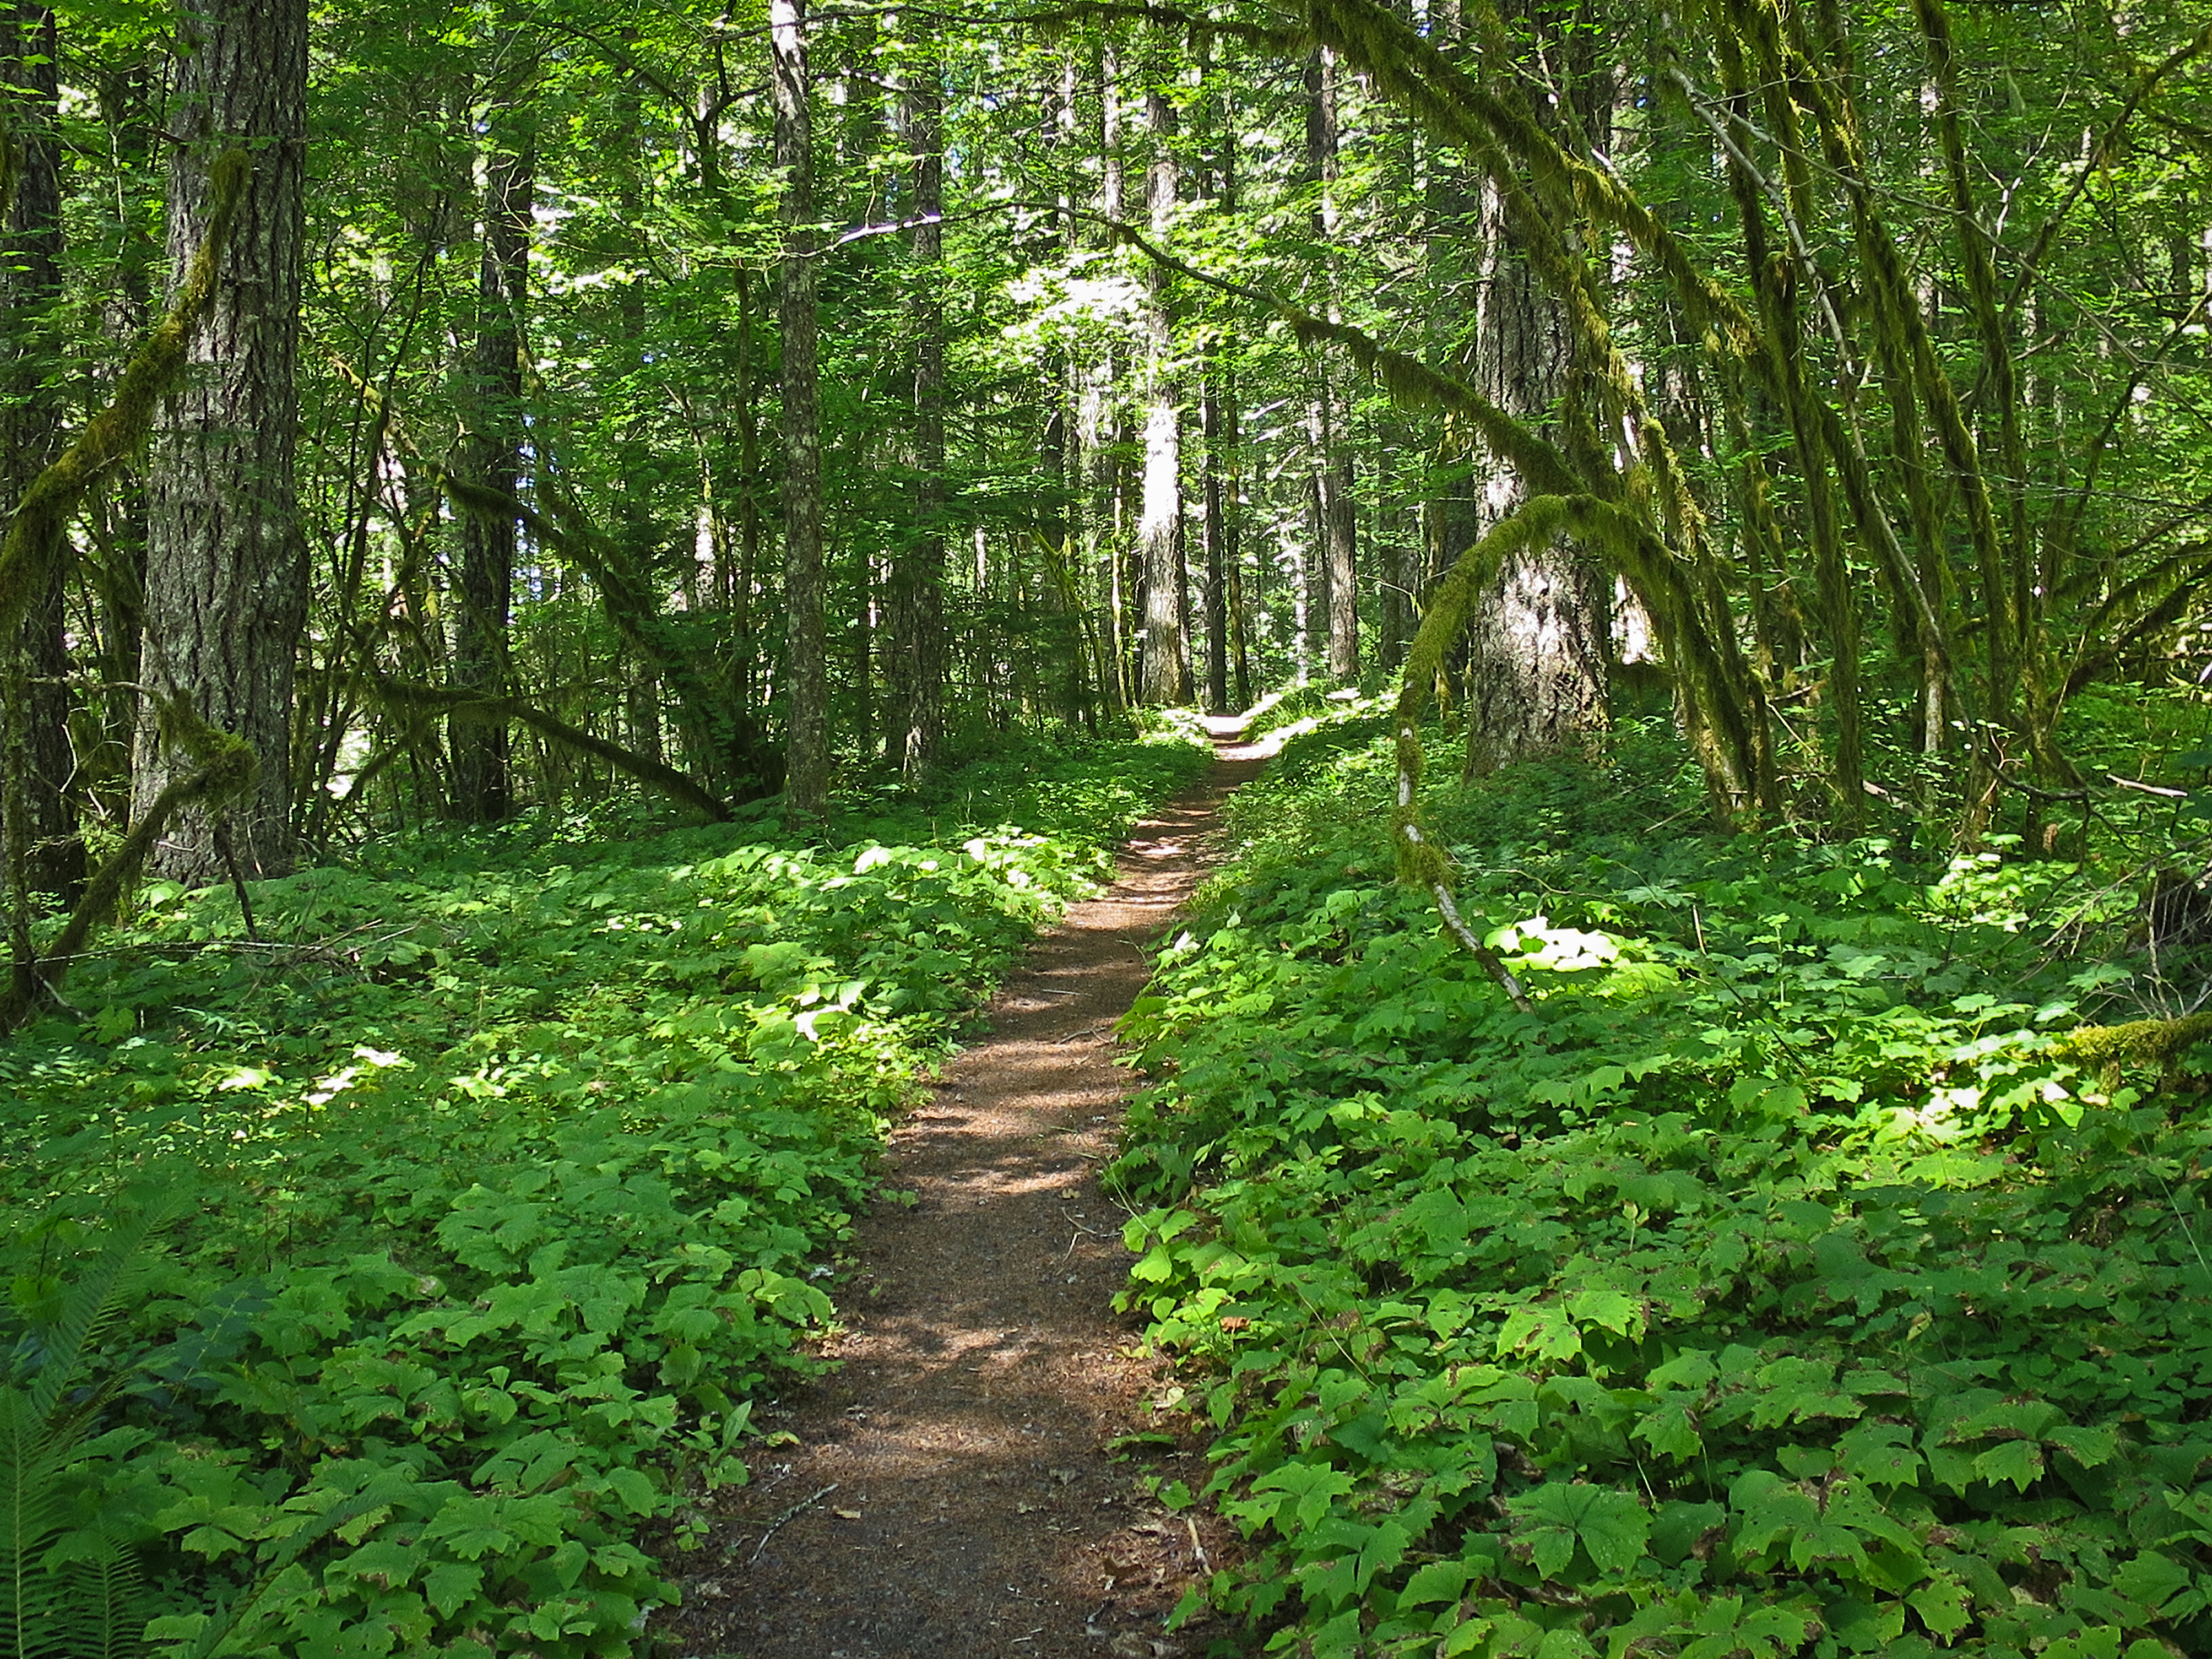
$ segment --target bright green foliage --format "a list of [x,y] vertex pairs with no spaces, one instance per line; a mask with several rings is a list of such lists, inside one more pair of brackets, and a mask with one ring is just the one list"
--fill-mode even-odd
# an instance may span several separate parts
[[[738,1480],[752,1399],[811,1365],[795,1344],[835,1316],[825,1292],[888,1114],[1030,931],[1109,868],[1103,848],[1198,761],[1188,746],[1120,744],[1064,757],[1041,749],[947,776],[936,800],[847,817],[833,848],[769,844],[743,825],[611,842],[557,822],[372,848],[353,868],[317,870],[256,890],[257,945],[226,896],[161,895],[137,929],[72,985],[88,1018],[32,1029],[6,1054],[9,1161],[11,1300],[0,1334],[26,1343],[85,1298],[71,1264],[124,1176],[155,1157],[196,1164],[210,1198],[91,1372],[115,1378],[98,1425],[30,1471],[74,1504],[29,1541],[86,1559],[91,1538],[136,1551],[161,1606],[157,1652],[623,1655],[669,1590],[637,1542],[645,1526],[693,1528],[701,1491]],[[251,1601],[234,1635],[209,1620],[242,1595]]]
[[1245,854],[1212,888],[1129,1024],[1159,1082],[1138,1103],[1116,1175],[1136,1205],[1130,1303],[1210,1381],[1218,1504],[1255,1537],[1251,1568],[1216,1576],[1213,1596],[1273,1630],[1271,1652],[1507,1656],[2044,1654],[2142,1659],[2212,1645],[2212,1287],[2198,1176],[2212,1150],[2195,1077],[2080,1073],[2056,1041],[2124,970],[2042,957],[2069,866],[1680,833],[1689,815],[1648,767],[1524,766],[1439,805],[1468,904],[1535,1001],[1521,1015],[1439,929],[1421,894],[1391,886],[1382,831],[1386,750],[1322,731],[1237,803]]

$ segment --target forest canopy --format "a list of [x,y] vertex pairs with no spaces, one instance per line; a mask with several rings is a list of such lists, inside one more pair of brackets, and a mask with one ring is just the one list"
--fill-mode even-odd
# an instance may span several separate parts
[[[2206,21],[2189,7],[1491,4],[1008,8],[958,21],[922,9],[368,6],[209,4],[16,9],[9,27],[9,495],[28,500],[5,618],[21,636],[13,790],[18,913],[64,898],[195,763],[179,708],[254,750],[251,801],[182,803],[150,848],[160,872],[195,883],[284,868],[395,820],[495,821],[518,807],[641,787],[708,819],[763,797],[816,815],[832,776],[914,775],[1011,723],[1097,727],[1138,705],[1241,706],[1283,683],[1404,684],[1466,715],[1472,766],[1581,743],[1663,694],[1725,818],[1850,828],[1887,810],[1938,814],[1962,836],[2077,824],[2095,791],[2064,714],[2087,686],[2194,675],[2201,570]],[[170,315],[191,361],[134,386],[123,366]],[[234,226],[214,219],[216,161],[251,162]],[[216,263],[204,318],[175,317],[202,252]],[[65,495],[32,483],[74,441]]]

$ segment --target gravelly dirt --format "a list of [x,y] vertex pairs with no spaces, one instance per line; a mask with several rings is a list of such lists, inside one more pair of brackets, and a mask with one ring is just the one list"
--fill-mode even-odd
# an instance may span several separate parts
[[[673,1558],[685,1602],[660,1629],[665,1651],[710,1659],[1157,1659],[1202,1653],[1217,1631],[1198,1623],[1169,1632],[1164,1621],[1188,1584],[1234,1547],[1232,1534],[1206,1517],[1170,1514],[1145,1496],[1140,1465],[1109,1449],[1118,1436],[1162,1431],[1172,1419],[1151,1409],[1168,1382],[1163,1366],[1139,1352],[1137,1322],[1109,1310],[1130,1261],[1118,1237],[1123,1213],[1099,1188],[1095,1172],[1112,1155],[1128,1074],[1113,1065],[1113,1028],[1150,975],[1146,951],[1204,872],[1218,799],[1261,764],[1261,750],[1221,741],[1212,776],[1141,826],[1121,857],[1116,884],[1042,937],[988,1010],[991,1034],[962,1053],[889,1145],[884,1192],[912,1194],[910,1206],[886,1198],[858,1228],[862,1274],[842,1296],[846,1328],[824,1350],[840,1366],[761,1420],[798,1440],[755,1458],[753,1485],[721,1494],[722,1514],[702,1547]],[[1155,1471],[1198,1485],[1204,1465],[1190,1444],[1156,1449]]]

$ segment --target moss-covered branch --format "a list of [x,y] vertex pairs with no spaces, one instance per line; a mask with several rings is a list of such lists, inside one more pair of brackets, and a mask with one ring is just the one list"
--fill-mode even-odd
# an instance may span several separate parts
[[2063,1035],[2054,1046],[2054,1051],[2062,1057],[2090,1065],[2153,1064],[2169,1066],[2189,1047],[2212,1039],[2212,1011],[2172,1019],[2148,1019],[2114,1025],[2085,1027]]
[[1340,347],[1383,387],[1398,406],[1411,412],[1443,412],[1469,428],[1492,454],[1517,469],[1534,489],[1548,493],[1572,493],[1583,486],[1568,459],[1554,446],[1461,380],[1384,344],[1357,325],[1320,316],[1263,289],[1201,270],[1167,252],[1135,226],[1103,216],[1073,209],[1074,216],[1095,223],[1158,266],[1192,283],[1254,305],[1288,325],[1302,346],[1311,347],[1325,343]]
[[[330,359],[408,456],[428,473],[459,511],[478,517],[512,520],[584,572],[601,596],[603,611],[621,637],[674,692],[675,716],[696,754],[714,769],[715,781],[735,785],[741,799],[773,790],[775,776],[746,735],[750,723],[726,686],[681,638],[661,611],[649,584],[609,554],[604,538],[578,501],[540,480],[536,491],[550,509],[543,511],[514,494],[470,479],[410,441],[386,398],[333,353]],[[727,816],[721,797],[694,783],[702,799],[715,801],[714,817]],[[665,768],[672,778],[687,775]],[[653,786],[674,793],[663,782]]]
[[40,999],[56,994],[95,928],[112,918],[136,880],[146,858],[177,814],[188,806],[201,803],[216,811],[250,793],[258,782],[258,760],[250,744],[210,725],[180,698],[155,696],[156,709],[163,739],[197,762],[195,769],[169,781],[118,846],[93,873],[60,932],[27,973],[21,963],[0,1012],[0,1034],[15,1030],[31,1013]]
[[111,402],[88,422],[75,441],[27,488],[0,546],[0,638],[13,638],[36,594],[45,591],[65,545],[67,524],[87,491],[109,468],[141,447],[150,432],[159,401],[187,364],[191,340],[216,295],[217,271],[251,170],[250,158],[242,149],[230,149],[216,161],[212,173],[213,204],[208,236],[196,253],[173,307],[129,360]]
[[520,700],[405,683],[377,675],[368,679],[369,689],[378,700],[398,709],[437,711],[457,718],[519,722],[561,744],[592,756],[714,822],[727,821],[732,815],[726,804],[686,773],[571,725]]
[[[52,949],[39,954],[31,931],[23,832],[27,695],[18,639],[37,597],[52,590],[64,567],[70,521],[86,494],[107,470],[144,444],[160,401],[188,363],[191,342],[216,295],[220,264],[252,168],[246,151],[231,149],[215,162],[210,225],[168,312],[129,359],[112,398],[27,487],[0,542],[0,642],[6,642],[5,746],[7,759],[11,962],[9,988],[0,1004],[0,1032],[14,1029],[58,983],[92,929],[113,912],[154,842],[179,810],[193,801],[235,799],[232,779],[241,767],[250,785],[256,759],[244,742],[216,732],[180,704],[161,703],[162,726],[202,760],[198,769],[167,786],[118,849],[92,875]],[[15,157],[12,143],[4,146],[5,191],[12,191]]]

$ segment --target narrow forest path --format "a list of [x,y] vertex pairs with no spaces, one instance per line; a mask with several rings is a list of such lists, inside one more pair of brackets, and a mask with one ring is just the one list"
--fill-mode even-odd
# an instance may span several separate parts
[[[842,1297],[846,1329],[826,1350],[841,1369],[803,1389],[763,1424],[798,1440],[755,1457],[752,1485],[723,1495],[724,1511],[706,1545],[672,1564],[684,1577],[685,1604],[664,1631],[679,1653],[705,1659],[1154,1659],[1203,1650],[1200,1632],[1164,1631],[1164,1616],[1222,1540],[1147,1500],[1134,1466],[1108,1451],[1116,1436],[1160,1430],[1147,1407],[1164,1382],[1158,1366],[1136,1353],[1137,1323],[1109,1311],[1130,1260],[1119,1238],[1122,1215],[1096,1180],[1114,1150],[1128,1073],[1113,1066],[1114,1028],[1151,975],[1146,951],[1205,872],[1219,801],[1264,762],[1224,720],[1211,775],[1139,827],[1121,858],[1117,882],[1042,937],[987,1011],[991,1032],[953,1059],[927,1102],[890,1137],[884,1193],[912,1193],[912,1205],[883,1200],[858,1228],[862,1273]],[[1188,1450],[1169,1455],[1166,1467],[1196,1487],[1203,1467]]]

